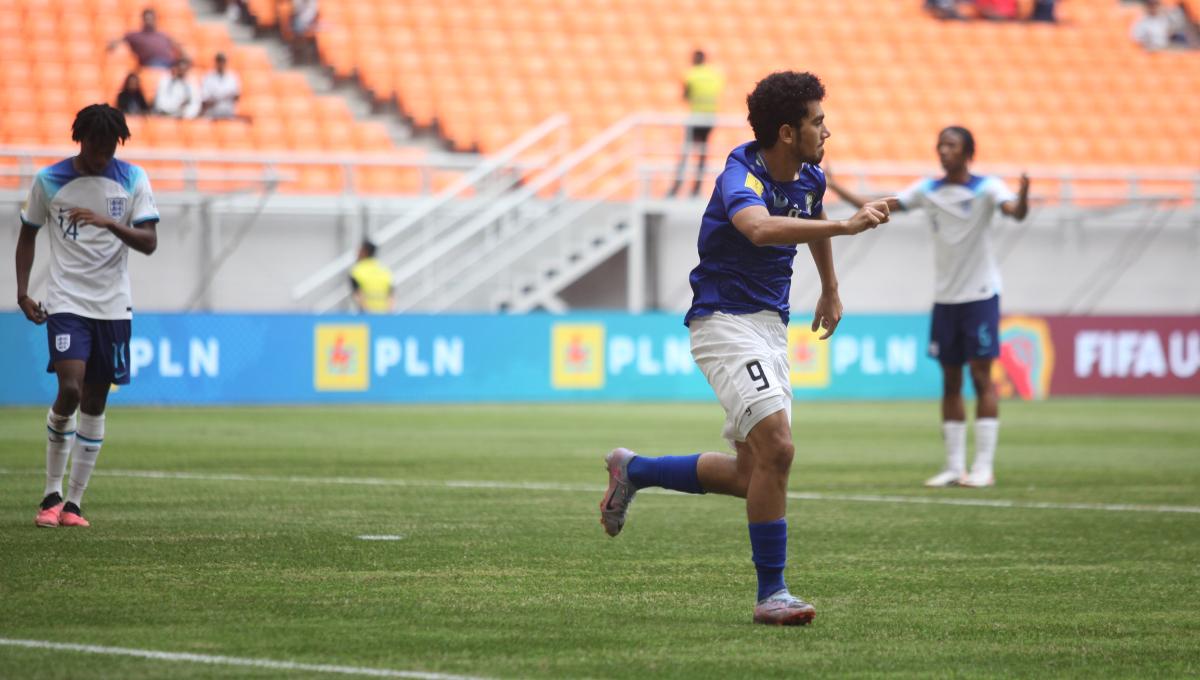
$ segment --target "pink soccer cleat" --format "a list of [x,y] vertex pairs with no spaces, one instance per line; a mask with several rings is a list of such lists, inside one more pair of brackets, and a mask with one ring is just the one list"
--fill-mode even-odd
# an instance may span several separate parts
[[615,536],[621,531],[626,520],[627,510],[635,495],[636,488],[629,479],[627,469],[629,462],[636,457],[633,452],[623,448],[617,448],[605,456],[605,463],[609,476],[609,485],[600,506],[601,512],[601,523],[608,535]]
[[47,497],[47,501],[43,501],[43,507],[40,509],[35,518],[35,526],[45,528],[55,528],[60,526],[61,516],[64,504],[59,496],[57,503],[52,503],[49,507],[45,507],[46,503],[53,500],[51,497]]
[[82,516],[81,509],[73,503],[69,503],[64,506],[59,519],[59,525],[63,527],[90,527],[90,523]]
[[771,625],[798,626],[809,624],[815,618],[815,608],[810,604],[793,596],[785,589],[780,591],[758,602],[754,610],[753,622]]

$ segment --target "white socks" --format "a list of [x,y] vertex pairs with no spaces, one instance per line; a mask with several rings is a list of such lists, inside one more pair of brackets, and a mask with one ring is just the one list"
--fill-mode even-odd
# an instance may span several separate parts
[[105,427],[105,415],[92,416],[81,412],[79,415],[77,432],[71,458],[72,463],[67,501],[79,507],[103,442]]
[[[975,422],[975,433],[976,455],[972,467],[972,471],[993,471],[994,456],[998,438],[998,418],[977,418]],[[946,453],[946,470],[961,473],[966,471],[966,452],[967,430],[966,423],[962,421],[944,421],[942,425],[944,442]]]
[[62,416],[49,409],[47,416],[46,479],[44,495],[56,493],[61,496],[65,471],[70,452],[76,436],[76,416],[72,414],[68,416]]
[[944,445],[946,452],[946,470],[961,474],[965,472],[966,458],[966,440],[967,430],[965,421],[944,421],[942,425]]
[[995,451],[998,438],[998,418],[978,418],[975,422],[976,457],[972,467],[973,471],[992,471]]

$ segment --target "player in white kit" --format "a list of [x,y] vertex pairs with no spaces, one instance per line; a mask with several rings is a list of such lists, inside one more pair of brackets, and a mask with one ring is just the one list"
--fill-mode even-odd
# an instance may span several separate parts
[[[942,471],[925,482],[928,487],[952,486],[985,487],[994,485],[994,456],[998,435],[998,396],[991,378],[992,362],[1000,353],[999,335],[1001,278],[992,243],[993,218],[997,211],[1021,221],[1028,213],[1029,178],[1023,174],[1016,195],[998,177],[972,175],[967,168],[975,154],[975,140],[969,130],[956,126],[946,128],[939,134],[937,151],[946,176],[918,181],[889,201],[890,210],[924,209],[933,232],[935,248],[935,289],[929,355],[940,362],[943,371],[942,428],[947,461]],[[967,363],[977,398],[975,428],[976,456],[969,473],[966,468],[966,435],[965,408],[962,396],[963,364]],[[849,203],[861,206],[865,201],[830,178],[827,186]]]
[[[104,439],[106,402],[111,384],[128,384],[132,307],[127,262],[130,247],[149,256],[156,248],[158,215],[146,173],[139,167],[114,158],[116,146],[131,137],[123,113],[109,105],[94,104],[79,111],[72,125],[72,140],[80,144],[80,153],[37,172],[23,210],[16,252],[17,302],[22,312],[35,324],[47,323],[50,360],[46,371],[57,374],[58,395],[47,415],[46,486],[35,524],[41,527],[89,527],[80,506]],[[45,230],[50,243],[50,272],[44,305],[28,294],[38,232]],[[68,460],[72,463],[68,489],[64,500],[63,480]]]

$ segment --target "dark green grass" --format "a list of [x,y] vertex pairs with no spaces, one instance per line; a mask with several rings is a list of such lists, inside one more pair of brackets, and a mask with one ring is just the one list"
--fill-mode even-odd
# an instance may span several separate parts
[[[640,495],[624,534],[609,540],[598,524],[598,492],[461,488],[418,484],[455,480],[603,485],[602,454],[617,443],[656,455],[719,448],[720,411],[713,405],[451,406],[405,408],[112,410],[102,458],[84,504],[91,530],[37,530],[31,523],[42,485],[43,409],[0,411],[0,636],[168,651],[501,677],[931,677],[1181,677],[1200,673],[1200,515],[792,500],[789,585],[819,608],[816,623],[805,629],[767,629],[749,624],[754,588],[742,503],[736,499],[662,494]],[[1194,400],[1125,400],[1005,404],[995,489],[926,491],[919,484],[941,461],[936,404],[797,404],[793,491],[1054,502],[1200,506],[1200,403]],[[0,678],[305,677],[300,673],[0,647]],[[415,482],[412,486],[105,477],[104,470],[149,470],[274,476],[380,478]],[[363,542],[358,534],[401,534],[399,542]]]

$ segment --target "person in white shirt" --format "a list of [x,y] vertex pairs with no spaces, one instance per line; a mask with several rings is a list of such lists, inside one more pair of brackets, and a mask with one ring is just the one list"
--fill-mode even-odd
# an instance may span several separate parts
[[215,70],[206,75],[201,85],[201,96],[205,114],[212,118],[223,119],[236,117],[236,106],[241,94],[240,81],[236,74],[228,70],[226,54],[218,53],[215,58]]
[[[924,208],[933,232],[935,248],[935,297],[931,326],[930,356],[940,362],[943,374],[942,421],[947,463],[942,471],[925,482],[928,487],[964,486],[985,487],[994,485],[994,456],[998,433],[998,396],[991,378],[992,363],[1000,354],[999,334],[1001,279],[991,239],[993,219],[996,211],[1022,221],[1028,213],[1029,178],[1022,174],[1018,194],[1013,194],[998,177],[972,175],[967,167],[975,155],[975,140],[968,129],[952,125],[939,133],[937,148],[945,177],[920,180],[888,202],[891,211]],[[964,364],[968,364],[977,399],[975,428],[976,457],[969,474],[966,469],[966,417],[962,393]],[[827,175],[828,187],[850,203],[861,207],[866,201],[842,187]]]
[[160,114],[179,118],[190,119],[196,118],[200,114],[202,107],[202,98],[195,78],[189,75],[190,63],[185,57],[174,62],[169,75],[159,81],[154,102],[155,111]]
[[[114,158],[116,146],[131,137],[123,112],[105,104],[94,104],[79,111],[72,125],[72,139],[80,144],[79,154],[38,171],[20,216],[21,227],[16,250],[17,304],[30,322],[47,325],[50,359],[47,372],[57,374],[58,395],[47,415],[46,483],[42,503],[34,521],[38,527],[88,527],[80,506],[104,438],[106,402],[111,384],[129,384],[132,306],[127,261],[130,247],[149,256],[156,250],[158,214],[146,173],[139,167]],[[45,230],[50,243],[49,281],[44,304],[29,295],[29,284],[37,236]],[[72,462],[66,501],[62,496],[67,460]]]
[[1182,3],[1170,8],[1163,7],[1161,0],[1145,0],[1145,14],[1132,26],[1131,35],[1134,41],[1149,51],[1165,50],[1171,47],[1194,48],[1200,46],[1200,37],[1187,11],[1187,6]]

